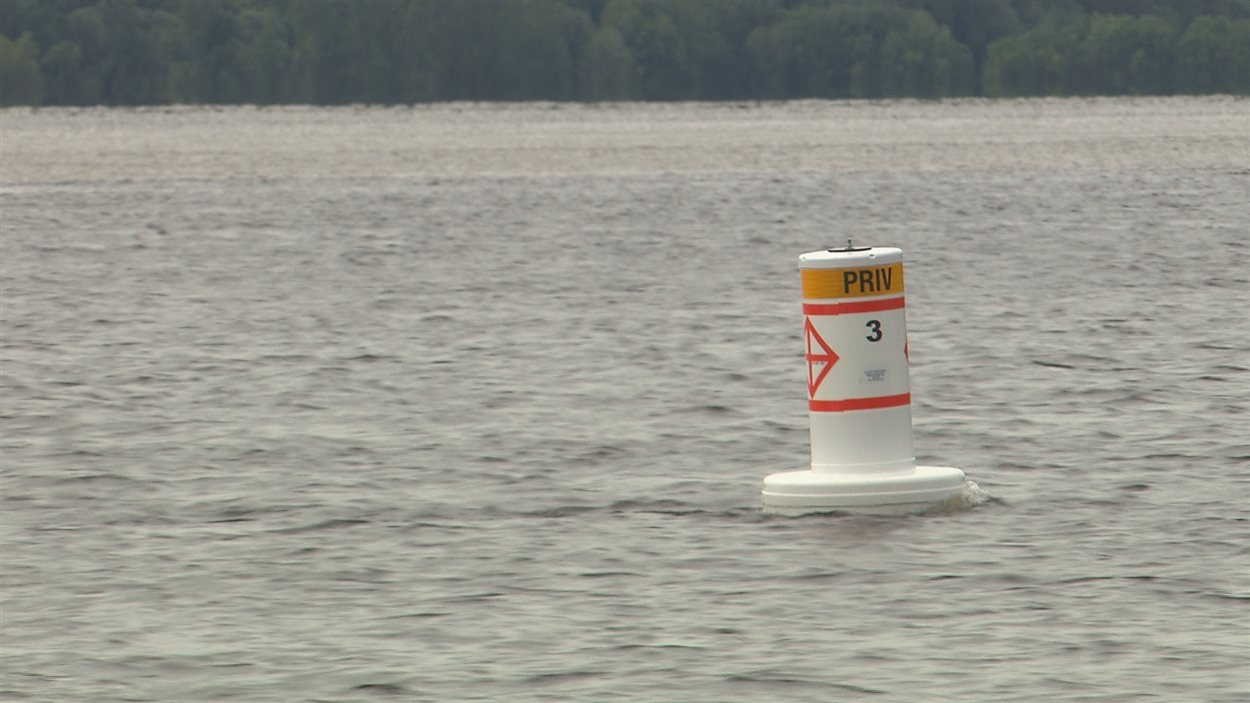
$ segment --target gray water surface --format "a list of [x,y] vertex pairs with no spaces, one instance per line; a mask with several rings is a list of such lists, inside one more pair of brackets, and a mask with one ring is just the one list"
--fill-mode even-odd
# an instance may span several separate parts
[[[1250,687],[1250,102],[1226,98],[637,105],[441,105],[412,108],[0,110],[0,699],[18,701],[1248,701]],[[765,517],[758,509],[762,476],[808,463],[805,376],[796,256],[848,239],[905,250],[916,452],[921,463],[961,466],[992,498],[971,510],[920,517]]]

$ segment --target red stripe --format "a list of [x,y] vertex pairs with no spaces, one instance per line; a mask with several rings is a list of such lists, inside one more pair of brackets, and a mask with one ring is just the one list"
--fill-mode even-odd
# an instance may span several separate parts
[[809,400],[809,410],[823,412],[836,412],[885,408],[901,406],[910,404],[910,393],[897,394],[899,395],[835,400]]
[[873,312],[903,308],[905,304],[904,297],[900,296],[895,298],[827,304],[803,304],[803,312],[807,315],[820,315],[824,316]]

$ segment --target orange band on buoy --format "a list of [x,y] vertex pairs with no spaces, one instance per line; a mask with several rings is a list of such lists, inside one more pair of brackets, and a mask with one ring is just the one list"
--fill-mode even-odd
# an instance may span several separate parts
[[854,298],[897,294],[903,292],[904,288],[902,262],[880,266],[856,268],[800,268],[803,298],[810,299]]

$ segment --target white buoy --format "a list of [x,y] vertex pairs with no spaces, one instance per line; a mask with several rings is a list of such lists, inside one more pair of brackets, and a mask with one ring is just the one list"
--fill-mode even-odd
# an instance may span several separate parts
[[917,466],[913,455],[902,251],[891,247],[852,247],[849,241],[847,247],[806,253],[799,257],[803,302],[810,421],[811,469],[771,474],[764,479],[763,502],[765,512],[787,514],[834,511],[885,513],[923,512],[958,497],[965,483],[964,471],[950,467]]

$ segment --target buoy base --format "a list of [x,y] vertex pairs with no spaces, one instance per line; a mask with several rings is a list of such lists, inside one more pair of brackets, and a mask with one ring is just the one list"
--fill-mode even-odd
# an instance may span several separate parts
[[914,514],[938,508],[945,503],[960,496],[965,483],[965,473],[954,467],[916,466],[913,471],[881,475],[819,472],[804,470],[785,472],[769,475],[763,480],[763,508],[766,513],[785,515],[825,512],[846,512],[864,514]]

